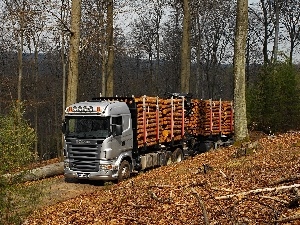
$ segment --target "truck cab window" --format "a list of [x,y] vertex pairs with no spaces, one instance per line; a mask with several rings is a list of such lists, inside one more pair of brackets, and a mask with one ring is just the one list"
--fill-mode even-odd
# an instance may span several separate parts
[[100,138],[107,137],[109,133],[109,118],[91,117],[67,117],[66,120],[66,135],[71,137],[90,138]]
[[122,125],[122,116],[117,116],[119,117],[112,117],[112,124],[117,125]]
[[117,136],[122,134],[123,128],[122,120],[122,116],[117,116],[119,117],[112,117],[112,126],[113,124],[112,129],[113,135],[117,135]]

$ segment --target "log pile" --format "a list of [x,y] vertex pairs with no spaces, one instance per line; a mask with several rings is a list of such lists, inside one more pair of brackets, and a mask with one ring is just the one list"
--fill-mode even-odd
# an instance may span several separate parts
[[145,143],[148,146],[154,145],[160,143],[171,142],[172,140],[176,141],[181,139],[183,134],[183,129],[182,125],[183,117],[183,112],[182,99],[161,99],[157,97],[142,96],[144,97],[135,98],[135,100],[137,111],[137,129],[138,147],[142,147]]
[[138,147],[142,147],[145,144],[149,146],[154,145],[158,143],[159,132],[161,129],[160,125],[162,121],[161,113],[159,110],[159,99],[160,98],[156,97],[142,96],[144,97],[135,98],[135,100],[137,111],[137,131]]
[[194,135],[201,135],[205,136],[222,134],[227,135],[233,133],[233,109],[232,102],[228,101],[216,101],[192,99],[191,102],[191,113],[185,117],[185,112],[183,108],[183,98],[176,98],[164,99],[156,97],[143,96],[141,97],[136,97],[134,100],[136,104],[137,114],[137,129],[138,147],[141,147],[145,145],[150,146],[160,143],[164,143],[173,141],[181,140],[185,132]]
[[[162,136],[160,140],[160,141],[165,142],[171,142],[172,140],[172,136],[174,141],[181,140],[184,134],[184,128],[182,125],[184,122],[184,117],[183,100],[181,99],[168,99],[166,100],[162,100],[161,102],[163,121],[162,130]],[[173,122],[173,127],[172,124],[172,120]]]
[[199,122],[200,135],[206,136],[209,135],[215,135],[220,134],[227,135],[232,133],[233,131],[233,106],[231,101],[219,101],[205,100],[201,100],[198,107],[199,111],[200,123]]
[[191,110],[190,114],[186,116],[185,121],[185,126],[188,133],[195,136],[200,135],[201,122],[200,113],[200,104],[201,100],[196,99],[192,99],[191,102]]

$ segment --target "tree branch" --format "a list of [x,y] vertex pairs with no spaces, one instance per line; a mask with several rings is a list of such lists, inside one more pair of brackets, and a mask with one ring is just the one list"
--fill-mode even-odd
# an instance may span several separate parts
[[205,206],[200,195],[198,193],[194,188],[190,189],[192,190],[192,194],[195,195],[195,196],[197,199],[201,207],[203,213],[205,225],[209,225],[209,221],[207,211]]
[[300,184],[295,184],[293,185],[287,186],[283,186],[271,188],[268,188],[256,189],[245,192],[243,192],[235,194],[228,195],[216,197],[215,199],[221,200],[224,199],[229,199],[235,197],[242,197],[246,195],[259,193],[264,192],[268,192],[281,190],[295,188],[300,187]]
[[297,215],[292,216],[279,219],[274,221],[274,222],[285,223],[283,222],[288,222],[300,219],[300,214],[295,214]]

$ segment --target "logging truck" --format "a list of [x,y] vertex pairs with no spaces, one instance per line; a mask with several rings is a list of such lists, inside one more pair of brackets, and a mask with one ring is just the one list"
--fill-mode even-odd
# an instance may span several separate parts
[[173,93],[163,98],[147,96],[135,97],[98,97],[88,101],[72,104],[66,108],[62,128],[64,135],[64,174],[66,179],[70,178],[108,181],[113,180],[121,181],[130,177],[133,173],[181,161],[186,158],[223,144],[229,144],[233,133],[233,107],[231,101],[194,100],[190,94]]

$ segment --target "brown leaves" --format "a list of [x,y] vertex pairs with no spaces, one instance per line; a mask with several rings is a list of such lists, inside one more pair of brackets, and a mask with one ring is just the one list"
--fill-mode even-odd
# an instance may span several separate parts
[[[259,140],[259,144],[256,150],[240,158],[231,157],[236,150],[235,147],[224,148],[202,154],[190,159],[169,166],[157,168],[139,175],[127,181],[106,188],[100,187],[98,191],[71,199],[49,207],[35,213],[24,224],[209,224],[236,224],[240,223],[249,224],[270,224],[277,220],[284,224],[285,218],[296,218],[299,213],[299,207],[288,208],[286,203],[291,202],[295,197],[296,192],[289,189],[274,189],[279,186],[289,186],[294,185],[297,190],[300,183],[299,175],[300,169],[300,148],[298,144],[300,140],[300,133],[296,132],[286,133],[272,138],[266,137]],[[236,194],[247,191],[247,195],[239,195],[226,199],[216,199],[216,197]],[[214,168],[205,174],[202,168],[204,163]],[[289,220],[288,224],[297,224],[299,219]],[[270,191],[261,192],[251,191],[257,189],[265,189]]]

